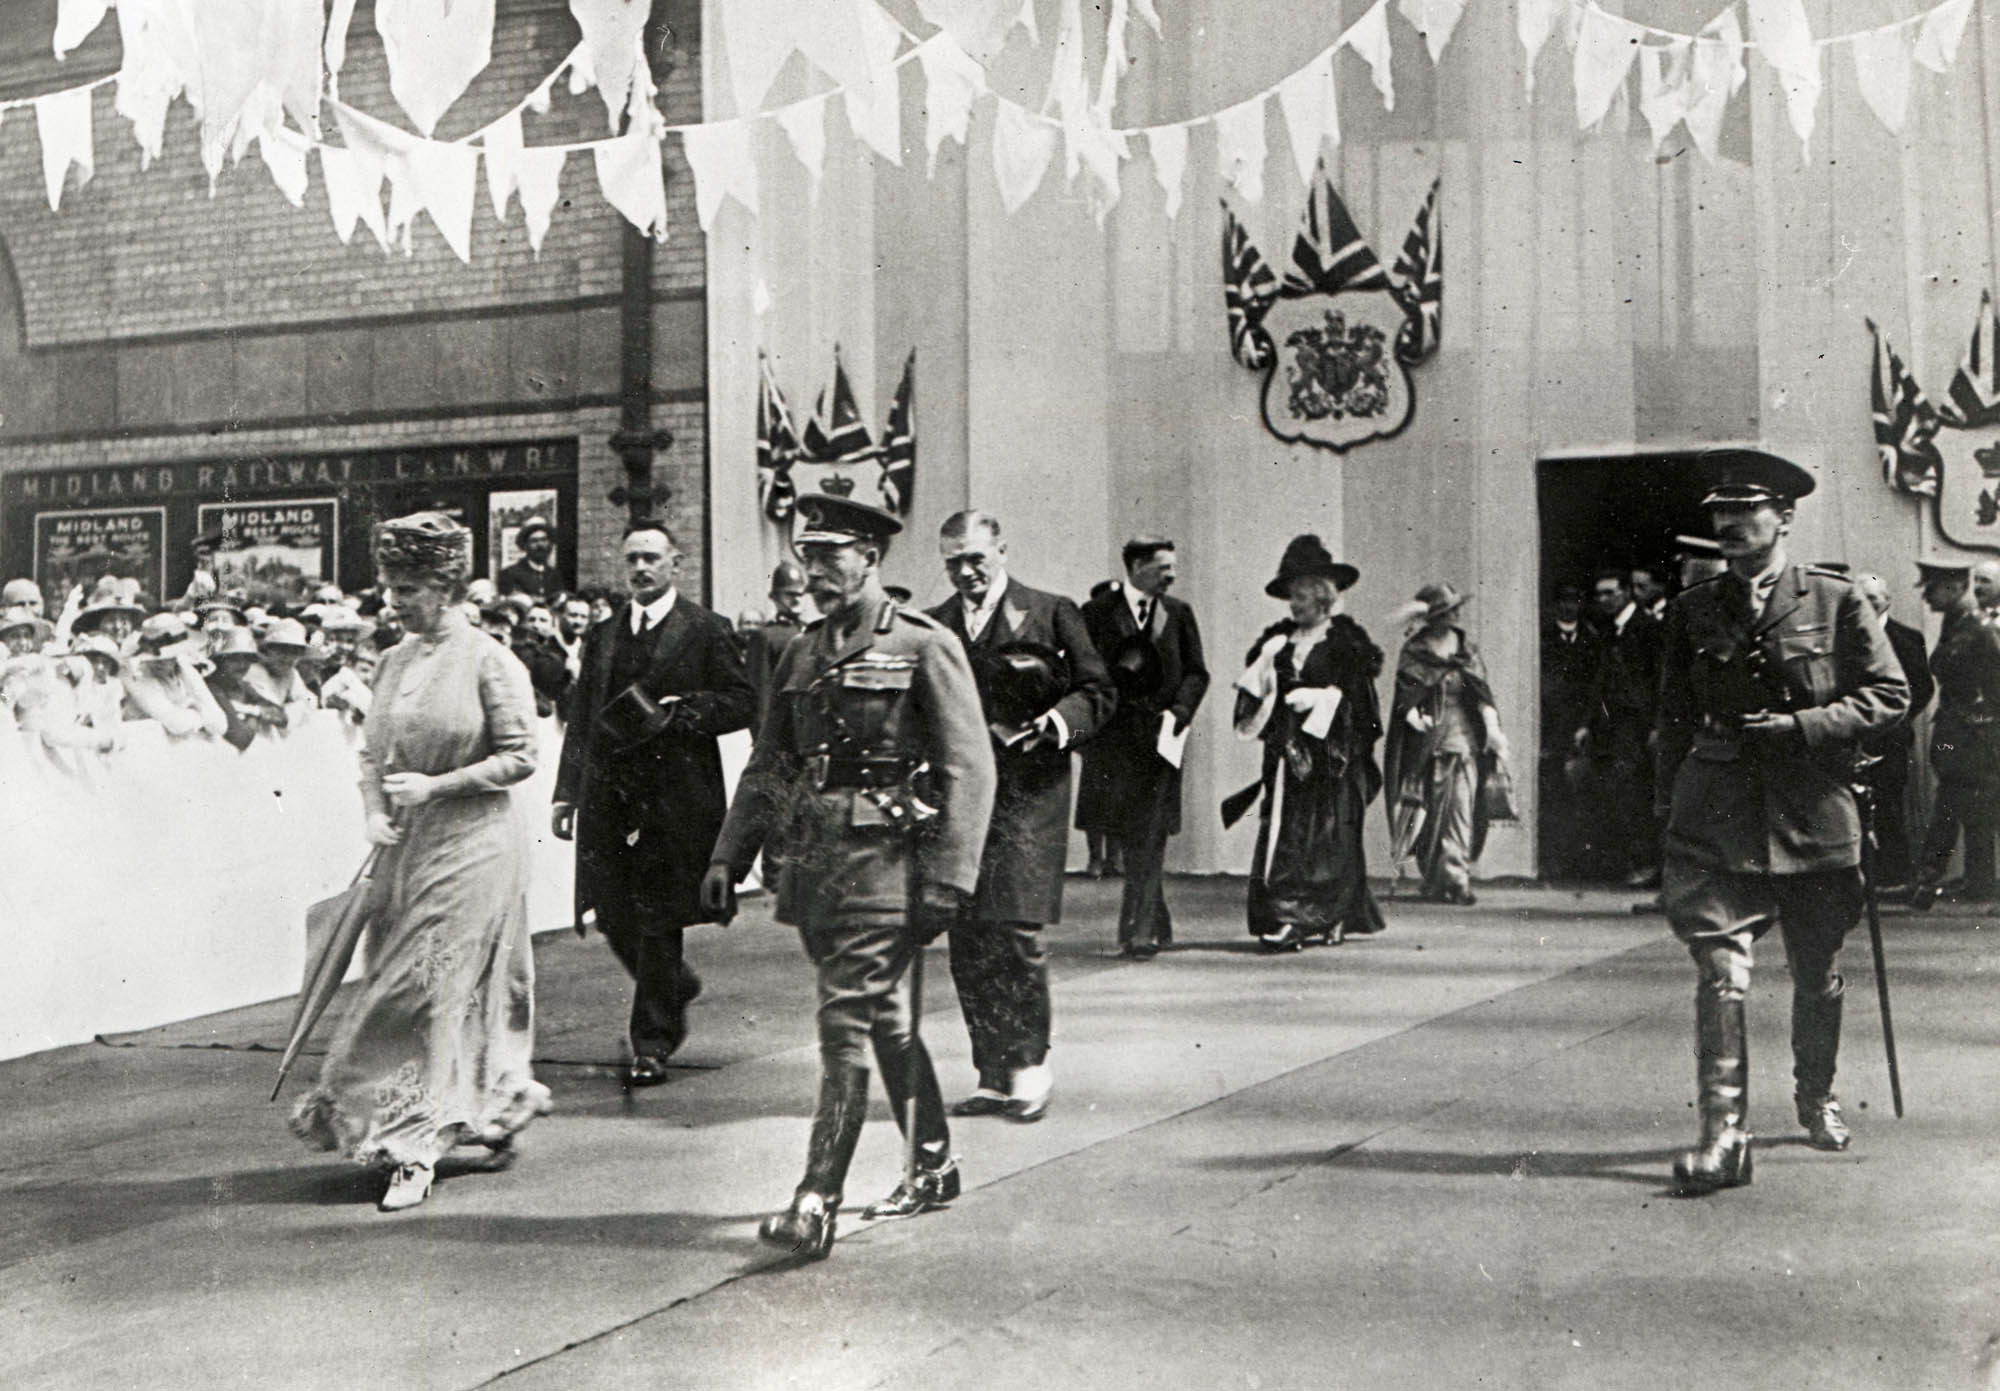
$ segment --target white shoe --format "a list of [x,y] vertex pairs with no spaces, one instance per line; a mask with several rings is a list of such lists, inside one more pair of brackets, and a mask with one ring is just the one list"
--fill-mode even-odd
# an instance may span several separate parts
[[419,1205],[429,1197],[434,1177],[434,1168],[430,1165],[407,1163],[396,1168],[392,1173],[386,1190],[378,1205],[379,1211],[390,1212],[403,1210]]
[[1053,1087],[1053,1070],[1045,1063],[1021,1068],[1014,1071],[1011,1080],[1011,1093],[1006,1113],[1013,1120],[1030,1122],[1040,1120],[1046,1113]]

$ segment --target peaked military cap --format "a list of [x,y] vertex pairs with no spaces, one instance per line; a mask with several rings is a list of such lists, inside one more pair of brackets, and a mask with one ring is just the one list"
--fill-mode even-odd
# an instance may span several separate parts
[[797,504],[801,525],[794,537],[794,544],[841,544],[884,541],[902,530],[901,520],[885,510],[849,499],[820,494],[809,494],[799,498]]
[[1917,566],[1919,573],[1918,587],[1922,588],[1934,583],[1954,581],[1964,582],[1969,580],[1971,567],[1964,565],[1952,565],[1918,561]]
[[1769,502],[1787,505],[1813,492],[1817,483],[1807,470],[1789,460],[1757,449],[1725,448],[1706,451],[1699,460],[1710,475],[1708,491],[1701,504],[1705,507]]

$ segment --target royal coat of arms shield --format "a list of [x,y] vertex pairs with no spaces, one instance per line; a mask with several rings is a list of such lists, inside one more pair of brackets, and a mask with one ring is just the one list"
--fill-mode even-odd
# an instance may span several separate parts
[[1940,533],[1957,547],[2000,552],[2000,423],[1989,423],[1973,428],[1948,428],[1939,430],[1933,438],[1939,461],[1936,513]]

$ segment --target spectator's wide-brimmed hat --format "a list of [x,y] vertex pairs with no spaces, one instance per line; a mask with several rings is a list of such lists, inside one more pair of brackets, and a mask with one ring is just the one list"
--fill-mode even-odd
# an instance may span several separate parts
[[1940,582],[1969,582],[1971,567],[1967,565],[1917,561],[1918,577],[1917,587],[1921,589]]
[[501,622],[511,629],[519,626],[521,617],[517,609],[511,604],[504,601],[497,600],[478,609],[479,616],[482,622]]
[[1424,606],[1420,616],[1424,622],[1429,623],[1457,612],[1467,601],[1467,596],[1463,595],[1447,582],[1441,581],[1427,584],[1419,588],[1414,597],[1414,603]]
[[78,613],[72,625],[72,632],[91,632],[105,619],[115,614],[125,614],[136,623],[144,618],[148,611],[140,601],[140,585],[137,579],[107,575],[98,581],[85,605]]
[[1338,590],[1346,590],[1357,581],[1360,573],[1357,567],[1335,560],[1316,534],[1304,534],[1293,538],[1284,551],[1276,577],[1266,585],[1266,595],[1279,599],[1289,598],[1292,583],[1300,578],[1319,577],[1331,579]]
[[357,634],[373,627],[372,623],[346,604],[327,604],[313,605],[312,612],[321,631],[328,634]]
[[214,615],[221,614],[228,617],[232,625],[241,626],[247,625],[246,598],[234,591],[203,599],[195,608],[198,621],[204,624]]
[[225,658],[242,657],[260,660],[262,655],[256,636],[249,629],[239,626],[233,626],[222,631],[209,653],[211,659],[218,662]]
[[189,541],[190,549],[215,549],[221,547],[227,536],[226,530],[220,527],[216,527],[195,536]]
[[137,631],[136,639],[139,649],[147,651],[157,651],[190,638],[192,631],[186,618],[174,611],[164,611],[150,616],[143,621]]
[[818,544],[849,544],[859,542],[885,542],[903,529],[901,520],[886,510],[850,499],[823,494],[809,494],[799,498],[797,504],[799,523],[793,539],[795,545]]
[[105,635],[93,631],[75,636],[71,645],[71,652],[107,664],[115,673],[122,665],[123,658],[117,644]]
[[32,631],[37,647],[48,642],[53,635],[53,626],[27,607],[10,607],[0,611],[0,641],[24,629]]
[[545,536],[553,542],[555,538],[554,528],[550,521],[540,516],[530,516],[522,521],[515,530],[515,539],[517,544],[524,545],[530,536],[538,533]]
[[1812,493],[1817,485],[1811,473],[1794,462],[1764,451],[1744,448],[1723,448],[1704,451],[1697,463],[1708,474],[1708,487],[1701,505],[1705,507],[1750,505],[1769,502],[1785,507]]
[[452,586],[465,584],[472,572],[473,537],[470,530],[442,512],[419,512],[377,524],[373,540],[373,556],[379,582],[430,581]]
[[1003,643],[981,656],[978,682],[985,699],[985,713],[995,722],[1016,726],[1028,724],[1052,708],[1068,691],[1071,678],[1069,663],[1061,653],[1045,645],[1027,641]]
[[309,654],[315,650],[303,623],[294,618],[282,618],[274,621],[262,637],[261,644],[264,649],[301,655]]

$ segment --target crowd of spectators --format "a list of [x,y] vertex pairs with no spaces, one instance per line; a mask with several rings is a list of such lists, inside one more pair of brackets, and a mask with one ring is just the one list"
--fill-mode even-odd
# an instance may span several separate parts
[[[171,604],[152,603],[135,580],[107,574],[88,587],[73,587],[52,615],[36,582],[17,578],[0,587],[0,730],[34,736],[47,748],[113,755],[123,745],[127,723],[152,720],[173,741],[223,741],[241,752],[262,739],[281,739],[310,710],[335,711],[355,730],[366,717],[379,656],[404,637],[394,611],[374,589],[350,594],[331,584],[319,585],[303,602],[287,603],[239,591],[199,587]],[[612,597],[600,592],[561,593],[545,600],[475,580],[466,601],[478,626],[510,649],[529,671],[540,716],[560,718],[588,626],[611,610]]]

